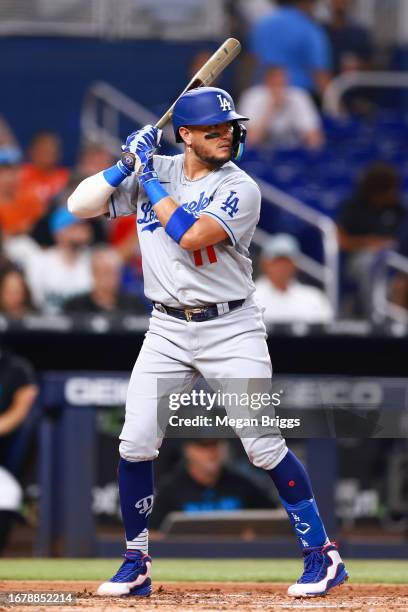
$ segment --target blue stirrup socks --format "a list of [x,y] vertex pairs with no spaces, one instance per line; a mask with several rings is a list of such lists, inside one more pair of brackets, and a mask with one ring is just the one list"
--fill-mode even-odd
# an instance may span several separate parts
[[119,463],[118,472],[118,477],[121,509],[126,535],[127,549],[140,550],[146,554],[148,553],[148,518],[152,511],[153,505],[154,490],[153,485],[153,461],[131,462],[121,458]]
[[283,460],[273,469],[268,471],[278,491],[282,503],[293,526],[301,548],[316,547],[323,546],[328,540],[326,532],[315,501],[309,477],[304,467],[293,452],[289,449]]

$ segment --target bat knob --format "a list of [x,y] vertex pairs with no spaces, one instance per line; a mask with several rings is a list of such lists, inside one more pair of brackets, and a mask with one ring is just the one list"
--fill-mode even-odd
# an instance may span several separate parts
[[134,154],[130,152],[122,152],[121,159],[122,162],[129,170],[134,171],[136,158]]

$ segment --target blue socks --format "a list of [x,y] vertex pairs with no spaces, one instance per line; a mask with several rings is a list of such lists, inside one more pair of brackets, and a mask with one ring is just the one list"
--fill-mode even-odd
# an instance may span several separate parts
[[118,473],[119,490],[122,515],[125,528],[127,548],[128,551],[133,550],[141,550],[143,553],[148,554],[148,518],[152,511],[153,505],[153,461],[133,462],[128,461],[121,458],[119,462]]
[[273,469],[268,471],[279,493],[280,497],[290,504],[295,504],[303,500],[313,498],[313,493],[311,483],[308,475],[303,465],[289,448],[287,453],[281,462]]
[[[296,534],[301,548],[320,547],[327,543],[328,539],[313,496],[310,480],[304,467],[290,449],[284,458],[276,467],[268,471],[276,486],[283,505],[287,512]],[[119,463],[118,474],[121,508],[125,528],[128,551],[139,550],[148,555],[148,518],[152,511],[153,505],[153,461],[131,462],[121,458]]]
[[287,504],[284,499],[280,498],[288,514],[291,523],[294,528],[299,544],[302,549],[313,547],[321,547],[329,541],[314,498],[308,500],[304,500],[294,505]]
[[304,467],[290,449],[283,459],[274,469],[268,471],[277,489],[283,505],[287,512],[296,534],[301,548],[318,547],[323,546],[328,540],[314,497],[309,477]]

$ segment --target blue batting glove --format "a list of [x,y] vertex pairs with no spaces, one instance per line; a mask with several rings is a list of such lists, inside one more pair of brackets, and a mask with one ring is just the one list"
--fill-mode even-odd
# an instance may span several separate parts
[[161,131],[153,126],[148,125],[138,131],[134,132],[127,137],[125,145],[122,146],[122,150],[126,153],[133,154],[136,158],[136,168],[144,170],[144,168],[151,165],[150,163],[157,148],[158,148],[161,135]]
[[125,151],[122,155],[122,161],[125,155],[133,155],[135,160],[135,167],[138,173],[138,179],[140,184],[144,189],[146,193],[153,205],[168,195],[159,182],[158,177],[153,165],[153,156],[159,144],[162,131],[152,125],[148,125],[137,132],[131,134],[127,139],[125,145],[121,148]]

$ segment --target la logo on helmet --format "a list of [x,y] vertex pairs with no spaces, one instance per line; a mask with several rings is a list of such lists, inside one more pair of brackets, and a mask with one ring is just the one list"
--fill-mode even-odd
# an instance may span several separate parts
[[219,101],[221,109],[224,111],[230,111],[232,110],[231,106],[231,102],[226,99],[225,97],[220,94],[217,94],[217,97]]

